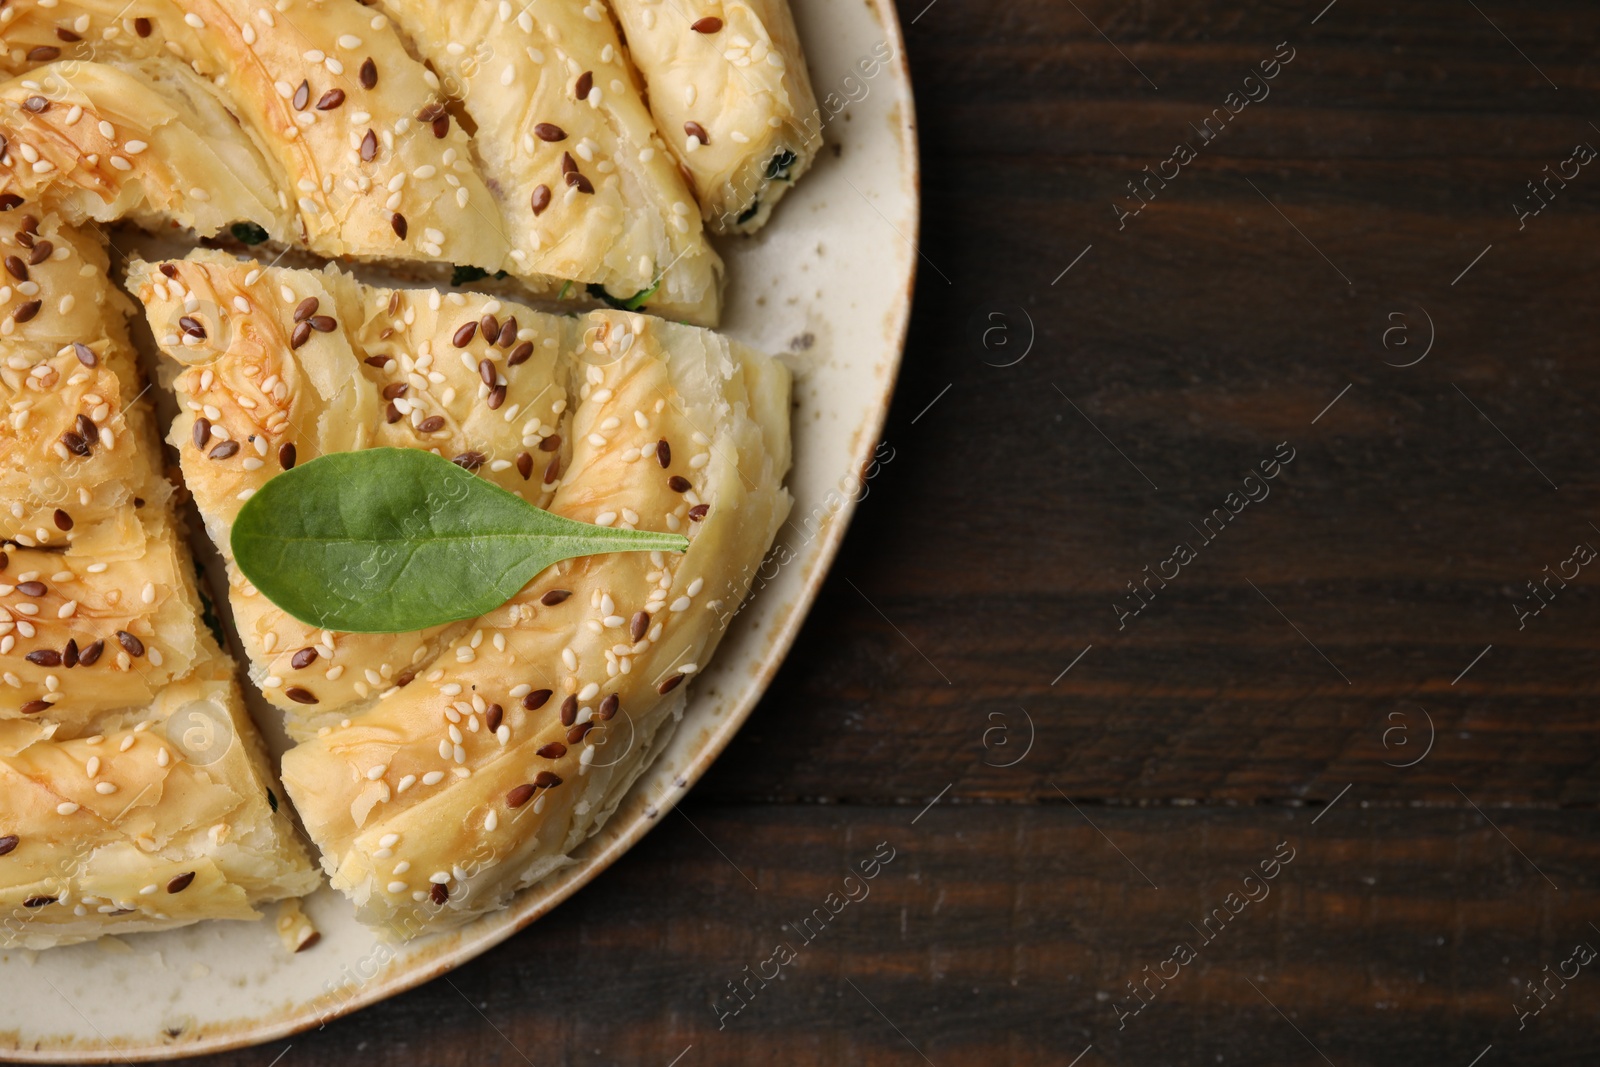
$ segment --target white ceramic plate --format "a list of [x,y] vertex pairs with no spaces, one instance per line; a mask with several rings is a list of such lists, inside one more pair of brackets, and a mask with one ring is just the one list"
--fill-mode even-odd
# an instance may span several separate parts
[[795,372],[793,514],[761,574],[764,580],[690,695],[687,712],[670,742],[598,834],[574,853],[578,862],[519,895],[513,906],[462,929],[397,947],[381,945],[355,921],[346,900],[326,888],[305,902],[323,940],[301,955],[286,955],[268,917],[260,923],[205,923],[172,932],[135,935],[44,952],[0,951],[0,1058],[36,1062],[120,1062],[213,1052],[283,1037],[418,985],[486,951],[552,909],[632,846],[697,780],[740,727],[780,664],[824,578],[874,460],[892,462],[892,451],[878,440],[901,356],[917,256],[919,182],[911,93],[898,23],[889,0],[793,0],[817,97],[827,118],[824,151],[757,237],[720,243],[730,276],[725,331],[784,359]]

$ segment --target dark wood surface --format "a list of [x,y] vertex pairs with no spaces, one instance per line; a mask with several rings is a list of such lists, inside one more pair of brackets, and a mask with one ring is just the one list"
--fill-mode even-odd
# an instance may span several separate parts
[[[1600,395],[1595,255],[1600,168],[1588,166],[1521,228],[1512,203],[1583,142],[1600,146],[1600,10],[1588,3],[1339,0],[1286,3],[911,0],[903,9],[919,106],[925,200],[922,270],[907,361],[886,434],[898,456],[875,481],[801,640],[743,734],[676,814],[574,900],[474,964],[327,1028],[212,1062],[307,1067],[320,1064],[965,1065],[1565,1065],[1597,1062],[1600,960],[1536,1001],[1526,991],[1600,936],[1599,566],[1583,567],[1536,617],[1528,585],[1600,537],[1594,418]],[[1189,133],[1286,40],[1295,57],[1212,144]],[[807,944],[791,929],[883,843],[895,858]],[[1199,155],[1120,231],[1112,205],[1186,135]],[[1286,441],[1295,458],[1207,544],[1194,529]],[[1115,605],[1183,540],[1197,554],[1121,627]],[[787,941],[798,954],[733,1017],[725,993]],[[1128,986],[1166,968],[1180,942],[1195,955],[1139,1012]],[[1210,941],[1197,928],[1232,895],[1264,886]],[[1288,849],[1295,856],[1266,884],[1244,878]]]

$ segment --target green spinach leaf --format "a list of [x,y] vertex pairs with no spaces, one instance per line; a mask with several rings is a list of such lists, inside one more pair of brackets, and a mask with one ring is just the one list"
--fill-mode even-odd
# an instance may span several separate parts
[[768,163],[765,174],[769,180],[790,180],[790,171],[798,157],[793,153],[785,149],[779,151]]
[[614,309],[636,311],[659,290],[661,282],[659,276],[651,286],[636,293],[631,297],[624,299],[614,298],[601,283],[589,283],[586,288],[590,296],[600,300]]
[[689,542],[682,535],[601,527],[549,514],[438,455],[415,449],[377,448],[318,457],[271,478],[244,504],[233,525],[230,546],[242,573],[272,602],[299,621],[334,631],[370,633],[405,632],[483,615],[504,604],[540,571],[567,558],[621,551],[685,551]]

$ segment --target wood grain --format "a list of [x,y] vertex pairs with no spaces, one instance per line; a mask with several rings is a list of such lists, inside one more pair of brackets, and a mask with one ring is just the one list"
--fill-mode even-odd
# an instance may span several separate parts
[[[883,466],[801,640],[746,729],[680,812],[576,899],[475,964],[319,1032],[214,1062],[308,1064],[975,1064],[1551,1065],[1593,1062],[1600,980],[1586,969],[1519,1031],[1515,999],[1582,940],[1600,946],[1600,773],[1600,573],[1586,568],[1531,619],[1529,584],[1600,534],[1593,417],[1600,394],[1593,250],[1600,235],[1600,171],[1585,170],[1523,226],[1511,204],[1581,140],[1600,145],[1599,9],[1584,3],[1324,3],[1095,0],[985,4],[903,5],[918,101],[926,204],[917,308]],[[722,1030],[716,999],[884,840],[897,858]],[[1120,230],[1114,205],[1284,40],[1296,55],[1254,102]],[[1285,840],[1296,859],[1123,1028],[1115,1005]],[[1295,459],[1209,541],[1194,529],[1286,441]],[[1125,621],[1115,606],[1183,541],[1197,557]]]
[[[1502,836],[1472,812],[1364,809],[1354,791],[1313,824],[1311,813],[1258,806],[1239,810],[950,804],[929,811],[871,806],[688,805],[593,885],[528,931],[449,977],[315,1032],[226,1060],[265,1066],[289,1044],[286,1060],[385,1064],[668,1063],[688,1048],[681,1064],[811,1063],[885,1065],[975,1065],[1064,1065],[1093,1044],[1084,1064],[1218,1062],[1267,1065],[1347,1064],[1417,1062],[1465,1065],[1489,1044],[1504,1063],[1566,1064],[1600,1024],[1600,983],[1586,968],[1519,1032],[1512,1005],[1523,983],[1558,965],[1580,941],[1600,946],[1589,920],[1600,906],[1600,823],[1594,813],[1495,812]],[[1168,960],[1181,941],[1196,957],[1120,1027],[1115,1005],[1137,1004],[1125,986]],[[860,897],[805,927],[809,942],[794,929],[833,893]],[[876,853],[893,857],[863,881],[857,864]],[[1264,882],[1259,867],[1276,855],[1293,857]],[[783,943],[797,953],[788,965],[764,964]],[[1195,931],[1217,907],[1232,917],[1211,920],[1209,942]],[[1229,893],[1260,897],[1229,913]],[[727,990],[747,980],[738,1015]]]

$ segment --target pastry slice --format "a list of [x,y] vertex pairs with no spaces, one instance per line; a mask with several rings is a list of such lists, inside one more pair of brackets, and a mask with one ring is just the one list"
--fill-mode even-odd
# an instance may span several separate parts
[[[6,911],[0,946],[40,948],[118,933],[167,928],[206,918],[254,918],[256,904],[309,892],[317,881],[273,792],[261,745],[242,707],[229,664],[204,627],[190,557],[178,540],[169,488],[156,472],[159,453],[121,322],[126,305],[104,275],[105,254],[52,215],[35,216],[24,203],[1,217],[18,228],[0,239],[18,250],[4,258],[14,286],[31,286],[32,313],[12,309],[0,328],[0,392],[9,416],[0,428],[0,491],[6,504],[52,515],[50,531],[10,530],[0,560],[0,897]],[[21,250],[45,253],[23,272]]]
[[582,283],[593,298],[698,324],[714,326],[720,313],[722,265],[706,240],[693,197],[655,129],[615,29],[596,0],[533,0],[527,3],[439,3],[434,0],[380,0],[426,61],[439,73],[475,126],[474,148],[492,185],[510,244],[509,271],[543,293],[558,292],[563,278]]
[[[181,409],[168,438],[181,457],[186,481],[224,558],[229,558],[227,531],[245,499],[275,473],[324,453],[379,446],[428,448],[457,461],[536,504],[548,503],[568,452],[560,429],[568,407],[566,371],[557,379],[558,357],[567,334],[567,320],[480,295],[368,288],[333,267],[321,272],[268,268],[219,253],[197,252],[184,261],[132,267],[128,284],[145,303],[158,342],[185,367],[172,381]],[[255,592],[228,559],[236,628],[251,659],[251,676],[268,700],[291,714],[290,733],[301,735],[413,677],[418,665],[433,660],[460,625],[401,635],[330,633],[294,620]]]
[[250,219],[281,242],[298,233],[298,225],[280,205],[272,169],[203,79],[170,57],[120,64],[68,60],[45,65],[0,85],[0,112],[7,114],[5,153],[0,162],[0,198],[29,200],[61,215],[71,225],[131,218],[154,230],[172,220],[203,235],[215,235],[233,222]]
[[172,928],[205,919],[256,919],[259,904],[313,892],[319,882],[276,795],[264,754],[225,660],[215,657],[208,668],[165,687],[151,706],[106,716],[91,734],[65,739],[66,728],[38,718],[0,721],[0,905],[7,917],[0,925],[0,947],[40,949],[118,934]]
[[[273,235],[279,214],[290,218],[298,241],[321,256],[386,260],[422,260],[498,271],[506,265],[507,243],[497,211],[474,164],[469,139],[445,109],[437,77],[409,55],[388,19],[353,0],[322,0],[314,4],[265,5],[253,0],[62,0],[23,0],[5,9],[17,14],[0,28],[14,69],[27,71],[52,60],[177,58],[206,78],[271,169],[271,181],[255,189],[274,203],[270,213],[233,220],[256,222]],[[44,86],[37,93],[53,106],[70,106]],[[180,150],[163,166],[187,166]],[[202,199],[187,188],[185,200]],[[189,150],[204,155],[203,144]]]
[[152,420],[122,323],[129,304],[108,282],[105,252],[52,215],[33,216],[26,205],[0,217],[19,228],[0,236],[13,286],[30,290],[12,296],[32,300],[31,315],[12,307],[9,335],[0,330],[0,397],[8,416],[0,424],[0,527],[9,543],[0,550],[0,719],[40,716],[76,730],[88,727],[102,711],[149,705],[164,686],[208,665],[217,654],[202,630],[188,555],[179,544],[170,509],[171,487],[160,475]]
[[624,31],[630,55],[647,84],[651,112],[671,149],[690,176],[708,226],[717,233],[754,232],[765,223],[775,203],[811,164],[822,143],[820,118],[788,0],[612,0],[612,7]]
[[[515,599],[483,618],[425,635],[329,635],[299,673],[276,676],[340,707],[284,757],[285,783],[335,885],[355,901],[362,919],[399,938],[459,923],[504,904],[511,893],[569,862],[569,853],[600,826],[664,740],[682,709],[687,683],[707,662],[789,507],[788,375],[781,364],[706,331],[620,310],[554,317],[477,296],[442,298],[363,288],[331,270],[317,274],[238,263],[210,252],[182,261],[133,267],[129,280],[167,354],[187,366],[179,381],[211,373],[211,390],[260,403],[250,376],[268,377],[282,420],[212,401],[230,441],[264,432],[268,457],[291,440],[299,457],[382,444],[434,449],[558,514],[592,523],[685,532],[691,543],[685,555],[620,553],[569,560],[540,573]],[[181,462],[214,537],[224,546],[238,499],[282,468],[266,459],[246,470],[244,451],[218,460],[187,446]],[[227,348],[175,342],[172,323],[191,299],[231,308],[238,294],[251,308],[211,335],[231,338]],[[422,426],[395,419],[367,391],[397,385],[419,363],[427,387],[395,396],[425,404]],[[294,346],[294,315],[311,295],[343,317]],[[364,693],[327,685],[324,664],[369,681]],[[249,589],[234,589],[235,610],[255,611]],[[323,406],[328,396],[348,396],[333,418]],[[271,653],[252,644],[256,673]],[[387,343],[411,363],[371,350]]]

